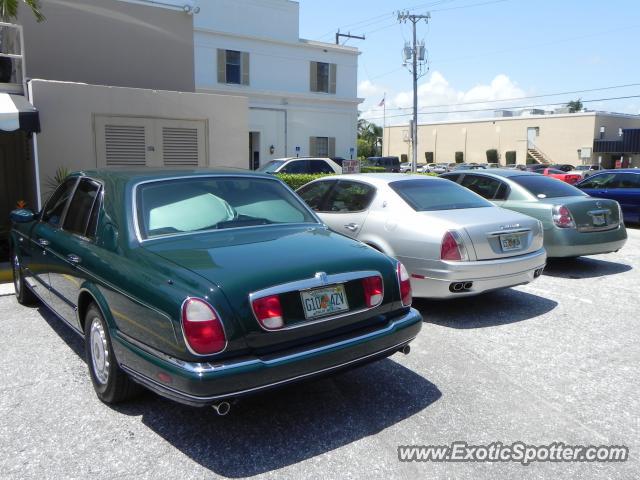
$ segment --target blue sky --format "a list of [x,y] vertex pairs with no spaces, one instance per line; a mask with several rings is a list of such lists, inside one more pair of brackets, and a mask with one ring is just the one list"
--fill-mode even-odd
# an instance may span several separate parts
[[[409,111],[396,108],[411,106],[411,75],[401,65],[401,48],[411,37],[410,25],[399,25],[393,11],[410,8],[413,14],[431,12],[430,24],[419,23],[418,38],[425,40],[430,61],[428,74],[419,80],[420,107],[428,112],[544,104],[553,109],[551,104],[581,97],[588,109],[640,114],[640,98],[599,102],[585,100],[640,95],[640,65],[638,50],[640,43],[640,0],[610,0],[606,2],[591,0],[435,0],[420,2],[416,0],[300,0],[300,35],[304,38],[333,42],[336,29],[366,36],[366,41],[351,40],[347,44],[359,47],[358,95],[366,99],[360,108],[367,117],[381,124],[382,109],[376,106],[387,92],[387,123],[406,123],[409,117],[391,117]],[[626,84],[639,84],[629,87],[524,100],[429,108],[430,105],[448,105],[614,86]],[[421,121],[491,116],[491,112],[471,112],[419,116]]]

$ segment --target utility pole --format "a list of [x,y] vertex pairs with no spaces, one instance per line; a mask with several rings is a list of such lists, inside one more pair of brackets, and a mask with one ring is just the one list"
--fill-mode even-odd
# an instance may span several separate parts
[[340,31],[338,30],[335,41],[336,41],[336,45],[339,45],[340,39],[340,37],[344,37],[348,38],[361,40],[365,40],[365,35],[359,36],[355,35],[351,35],[350,32],[346,34],[340,33]]
[[[412,165],[411,169],[415,174],[417,167],[417,134],[418,124],[417,116],[418,108],[417,85],[418,78],[424,75],[423,67],[425,63],[425,48],[424,43],[418,44],[417,40],[416,27],[417,23],[423,20],[427,23],[431,17],[429,12],[425,15],[420,15],[410,14],[409,11],[398,12],[398,21],[402,23],[411,22],[413,29],[413,43],[411,48],[406,43],[403,52],[403,59],[405,67],[410,59],[412,62],[412,67],[410,70],[413,77],[413,118],[411,124],[412,158]],[[417,70],[420,66],[420,72]]]

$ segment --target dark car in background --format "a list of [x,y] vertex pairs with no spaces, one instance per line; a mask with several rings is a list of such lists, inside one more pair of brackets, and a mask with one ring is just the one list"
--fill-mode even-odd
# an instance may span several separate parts
[[298,196],[272,175],[219,170],[164,170],[130,171],[105,169],[72,174],[59,187],[38,214],[24,209],[12,212],[12,263],[16,296],[21,304],[41,300],[85,341],[88,369],[98,398],[112,404],[132,397],[139,384],[168,398],[194,406],[212,405],[220,415],[231,408],[226,400],[386,357],[404,348],[419,333],[423,318],[412,308],[410,278],[401,263],[358,242],[330,231]]
[[397,173],[400,172],[400,161],[398,157],[394,156],[387,156],[381,157],[375,156],[373,157],[369,157],[363,162],[363,166],[380,167],[384,168],[386,172],[393,172]]
[[619,169],[599,172],[591,175],[587,178],[576,185],[576,187],[593,197],[616,200],[620,204],[625,223],[640,223],[640,169]]

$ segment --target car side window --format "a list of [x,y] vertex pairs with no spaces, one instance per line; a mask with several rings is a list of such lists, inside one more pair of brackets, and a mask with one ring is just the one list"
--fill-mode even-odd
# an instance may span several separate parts
[[640,188],[640,175],[631,173],[621,173],[616,175],[618,177],[617,182],[616,188],[620,188],[624,189],[635,188],[635,189]]
[[69,178],[61,184],[47,202],[43,210],[42,217],[42,221],[47,223],[55,228],[59,227],[67,203],[74,191],[78,178]]
[[328,212],[339,212],[343,213],[352,212],[356,212],[364,210],[369,206],[375,194],[375,188],[369,185],[363,183],[350,181],[339,181],[335,188],[329,193],[324,210]]
[[308,173],[316,174],[317,173],[335,173],[331,167],[326,161],[322,160],[309,160],[309,166]]
[[318,211],[321,207],[326,194],[336,182],[334,181],[322,181],[306,185],[297,191],[298,194],[309,207],[316,211]]
[[307,164],[308,164],[307,160],[295,160],[286,164],[281,171],[283,173],[290,173],[294,174],[299,173],[307,173]]
[[616,174],[612,173],[606,174],[594,175],[590,177],[585,181],[580,184],[580,188],[592,189],[609,188],[614,188],[613,186]]
[[[492,178],[475,175],[465,175],[461,183],[461,184],[470,190],[489,200],[502,200],[506,197],[500,198],[496,198],[499,193],[502,182]],[[504,191],[500,194],[504,195],[507,191]]]
[[450,180],[457,183],[460,180],[461,174],[453,174],[451,175],[447,175],[442,178],[444,178],[448,180]]
[[80,235],[85,236],[90,219],[92,210],[96,201],[100,187],[98,183],[89,179],[82,179],[78,185],[69,206],[67,214],[64,221],[63,230]]

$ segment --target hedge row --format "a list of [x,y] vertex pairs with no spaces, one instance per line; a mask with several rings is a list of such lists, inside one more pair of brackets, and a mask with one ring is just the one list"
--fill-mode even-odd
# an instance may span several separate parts
[[286,183],[289,187],[295,190],[304,185],[314,180],[328,176],[334,175],[332,174],[326,174],[322,173],[318,174],[297,174],[279,173],[275,175]]
[[[289,187],[295,190],[308,183],[314,180],[325,177],[333,175],[334,174],[288,174],[280,173],[275,175],[286,183]],[[439,174],[434,173],[417,173],[418,175],[437,176]],[[361,172],[364,173],[375,173],[380,171],[378,169],[374,172]],[[373,168],[379,168],[377,167],[370,167]],[[381,169],[384,171],[384,168]]]

